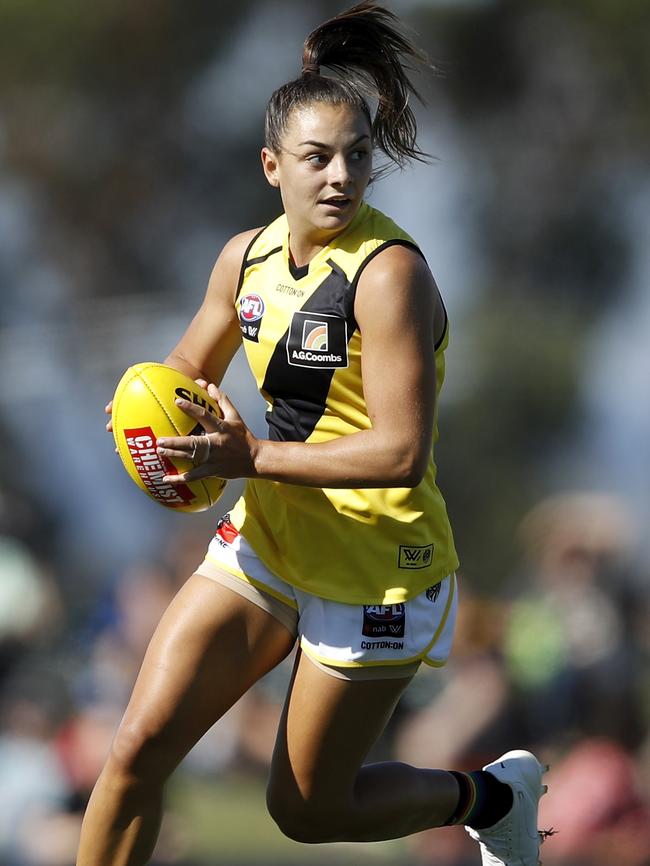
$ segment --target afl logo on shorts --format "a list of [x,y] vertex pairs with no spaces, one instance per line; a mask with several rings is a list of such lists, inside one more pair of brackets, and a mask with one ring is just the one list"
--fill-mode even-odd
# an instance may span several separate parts
[[242,334],[244,338],[255,342],[259,342],[259,329],[261,325],[261,321],[265,311],[265,305],[263,300],[258,294],[248,294],[240,299],[240,308],[239,317]]
[[388,605],[363,605],[363,624],[362,635],[367,636],[377,637],[388,635],[394,637],[404,637],[405,629],[405,607],[403,603]]

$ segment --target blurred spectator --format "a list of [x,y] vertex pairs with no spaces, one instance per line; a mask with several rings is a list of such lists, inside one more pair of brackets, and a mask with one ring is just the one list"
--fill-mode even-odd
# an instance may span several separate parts
[[610,495],[570,493],[544,500],[525,517],[520,528],[528,573],[511,608],[504,647],[508,672],[516,692],[516,702],[524,718],[529,739],[538,740],[578,733],[608,735],[625,745],[638,746],[643,730],[641,708],[638,698],[637,665],[638,650],[632,641],[628,614],[633,607],[633,583],[628,578],[636,541],[636,528],[624,503]]
[[15,538],[7,535],[0,535],[0,685],[26,652],[41,645],[46,637],[54,635],[63,621],[63,608],[58,591],[53,581],[32,555],[26,546]]
[[615,866],[647,866],[650,862],[650,802],[642,794],[638,768],[633,759],[621,746],[610,740],[597,738],[582,741],[552,766],[548,776],[549,789],[553,794],[542,800],[540,811],[540,826],[560,828],[560,832],[546,839],[542,852],[544,862],[551,864],[611,864]]
[[135,564],[118,577],[110,597],[99,600],[94,613],[95,632],[92,636],[87,664],[80,670],[76,686],[82,702],[114,705],[123,712],[137,675],[147,646],[157,624],[176,591],[174,575],[162,564],[144,561]]
[[65,809],[70,790],[64,769],[52,745],[52,737],[69,708],[63,683],[50,672],[41,670],[16,674],[5,684],[0,713],[0,838],[0,862],[9,866],[20,866],[31,861],[24,859],[24,839],[29,837],[33,823],[48,815]]
[[[3,544],[1,565],[6,567],[7,581],[0,591],[20,612],[13,618],[3,617],[4,633],[19,637],[24,646],[16,672],[6,682],[3,694],[0,739],[0,862],[5,866],[70,866],[74,862],[83,810],[103,764],[152,633],[176,589],[174,574],[162,565],[146,562],[136,564],[119,578],[111,598],[99,603],[95,619],[96,627],[85,649],[87,657],[74,657],[69,644],[63,655],[45,661],[43,636],[49,623],[46,617],[48,596],[27,553],[14,541]],[[188,840],[179,819],[167,813],[153,865],[187,863]],[[84,644],[71,638],[73,648],[83,654]]]

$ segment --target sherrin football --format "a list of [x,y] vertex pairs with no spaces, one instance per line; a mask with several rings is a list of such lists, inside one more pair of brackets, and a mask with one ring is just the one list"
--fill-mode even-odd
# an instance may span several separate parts
[[222,494],[226,484],[225,480],[213,477],[173,485],[162,480],[165,475],[181,474],[192,468],[192,461],[158,456],[156,450],[157,438],[200,435],[204,429],[195,420],[181,410],[174,401],[179,397],[204,407],[222,418],[222,412],[209,394],[188,376],[173,368],[159,363],[148,362],[134,365],[127,369],[117,386],[112,405],[112,423],[115,442],[124,467],[135,484],[155,501],[168,508],[184,512],[203,511],[215,504]]

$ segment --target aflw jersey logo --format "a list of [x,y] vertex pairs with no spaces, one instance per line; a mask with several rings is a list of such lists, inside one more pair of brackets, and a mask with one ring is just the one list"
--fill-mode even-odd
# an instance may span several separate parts
[[332,315],[300,310],[293,313],[287,343],[287,358],[289,365],[321,369],[344,368],[348,366],[348,346],[347,323],[345,319]]
[[431,564],[433,555],[434,544],[415,546],[400,545],[398,559],[398,567],[402,569],[415,569],[426,568]]

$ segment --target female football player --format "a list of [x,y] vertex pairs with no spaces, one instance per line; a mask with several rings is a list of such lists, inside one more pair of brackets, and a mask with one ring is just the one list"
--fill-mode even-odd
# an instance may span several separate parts
[[[301,76],[279,88],[268,102],[262,164],[266,180],[279,190],[285,212],[270,225],[241,233],[228,242],[216,262],[202,306],[166,362],[206,385],[224,413],[216,420],[191,403],[180,404],[204,429],[205,435],[158,440],[159,453],[171,460],[191,457],[195,468],[171,481],[213,476],[247,479],[246,490],[231,514],[220,520],[204,561],[167,609],[149,646],[130,701],[85,815],[77,866],[136,866],[150,859],[159,830],[165,781],[194,744],[255,682],[299,646],[275,747],[267,792],[268,809],[284,834],[303,842],[384,840],[443,825],[464,824],[481,846],[484,865],[537,866],[540,838],[536,826],[542,767],[530,752],[512,751],[475,773],[422,769],[395,762],[363,763],[420,663],[443,666],[449,652],[456,607],[456,553],[432,455],[449,324],[440,294],[417,244],[390,219],[364,202],[377,149],[399,166],[421,157],[409,95],[416,93],[404,69],[423,57],[400,32],[393,14],[366,0],[316,29],[304,43]],[[217,385],[241,343],[267,405],[268,439],[255,438]],[[378,102],[374,119],[364,94],[370,91]]]

